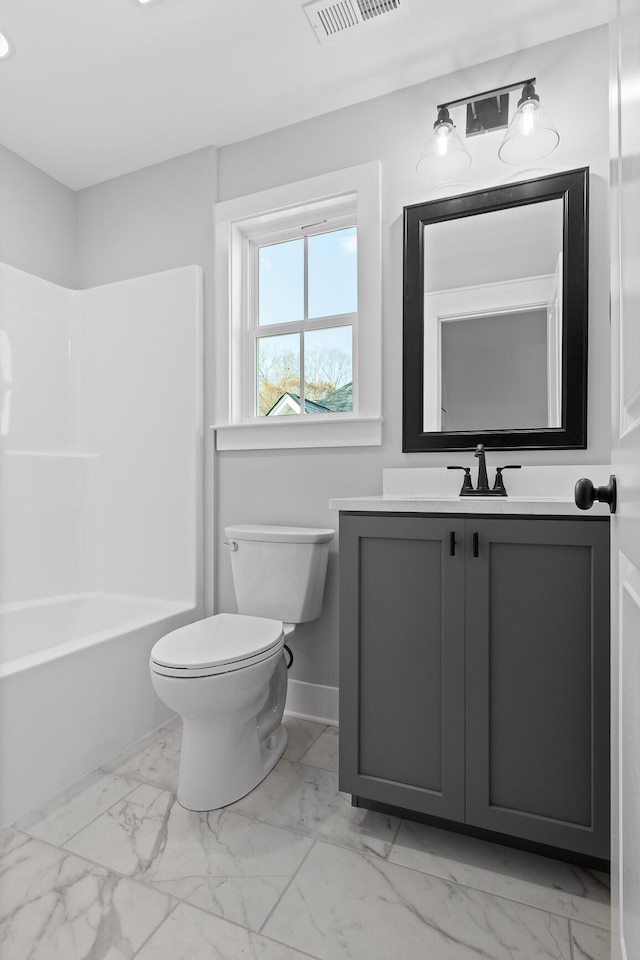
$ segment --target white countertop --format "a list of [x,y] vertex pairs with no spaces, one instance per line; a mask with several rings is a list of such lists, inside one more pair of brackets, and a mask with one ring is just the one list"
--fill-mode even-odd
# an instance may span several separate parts
[[577,508],[573,499],[552,497],[405,497],[388,495],[376,495],[363,497],[330,499],[329,508],[340,511],[356,511],[402,513],[443,513],[513,515],[566,515],[587,517],[595,515],[609,516],[609,509],[606,504],[595,503],[590,511],[582,511]]
[[[461,473],[447,471],[445,467],[422,468],[391,468],[383,470],[383,494],[331,499],[329,505],[331,509],[342,511],[368,511],[402,513],[446,513],[512,515],[609,516],[609,506],[597,501],[589,511],[579,510],[575,504],[573,491],[576,481],[582,477],[588,477],[597,486],[607,484],[610,472],[610,465],[523,466],[522,470],[505,472],[504,479],[508,493],[508,497],[460,497]],[[488,463],[489,483],[493,483],[494,470]],[[476,470],[472,468],[472,477],[475,484]]]

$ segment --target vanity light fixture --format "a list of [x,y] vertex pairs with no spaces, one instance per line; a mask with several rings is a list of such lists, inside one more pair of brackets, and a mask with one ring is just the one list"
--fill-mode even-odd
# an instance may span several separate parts
[[518,164],[544,158],[552,153],[559,143],[559,134],[540,105],[540,97],[535,93],[534,81],[529,81],[524,86],[517,110],[509,126],[499,149],[498,154],[502,161],[509,164]]
[[14,48],[6,34],[0,31],[0,61],[5,60],[10,58],[14,51]]
[[417,172],[431,179],[438,181],[451,179],[465,172],[471,164],[471,157],[464,145],[451,119],[447,106],[439,106],[438,111],[438,116],[434,126],[434,136],[430,145],[417,164]]
[[[438,105],[438,115],[435,123],[433,140],[417,164],[417,172],[435,181],[450,181],[465,172],[471,164],[471,157],[450,116],[449,109],[466,105],[466,138],[501,129],[507,130],[497,154],[503,162],[510,164],[525,163],[548,156],[559,143],[559,134],[540,106],[540,99],[535,90],[535,77],[513,84]],[[508,120],[509,92],[520,88],[522,92],[515,114],[510,124]]]

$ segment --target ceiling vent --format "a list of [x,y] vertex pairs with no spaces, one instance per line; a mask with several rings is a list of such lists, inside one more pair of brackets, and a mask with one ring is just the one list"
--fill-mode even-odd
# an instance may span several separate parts
[[379,20],[388,14],[400,14],[406,12],[408,0],[315,0],[304,5],[304,9],[319,42],[322,43],[354,28]]

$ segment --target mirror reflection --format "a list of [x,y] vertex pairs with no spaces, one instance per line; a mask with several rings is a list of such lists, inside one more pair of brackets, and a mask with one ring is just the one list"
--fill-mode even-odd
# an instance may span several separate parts
[[424,225],[424,369],[423,430],[439,432],[552,428],[562,425],[562,323],[563,201],[559,198]]

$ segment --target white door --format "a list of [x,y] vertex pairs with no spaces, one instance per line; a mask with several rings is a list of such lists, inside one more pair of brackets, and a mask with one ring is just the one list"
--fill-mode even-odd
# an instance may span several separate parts
[[612,960],[637,960],[640,956],[640,0],[611,0],[611,98],[612,128],[611,147],[612,281],[612,382],[613,398],[612,439],[614,472],[618,480],[618,509],[612,520],[612,876]]

